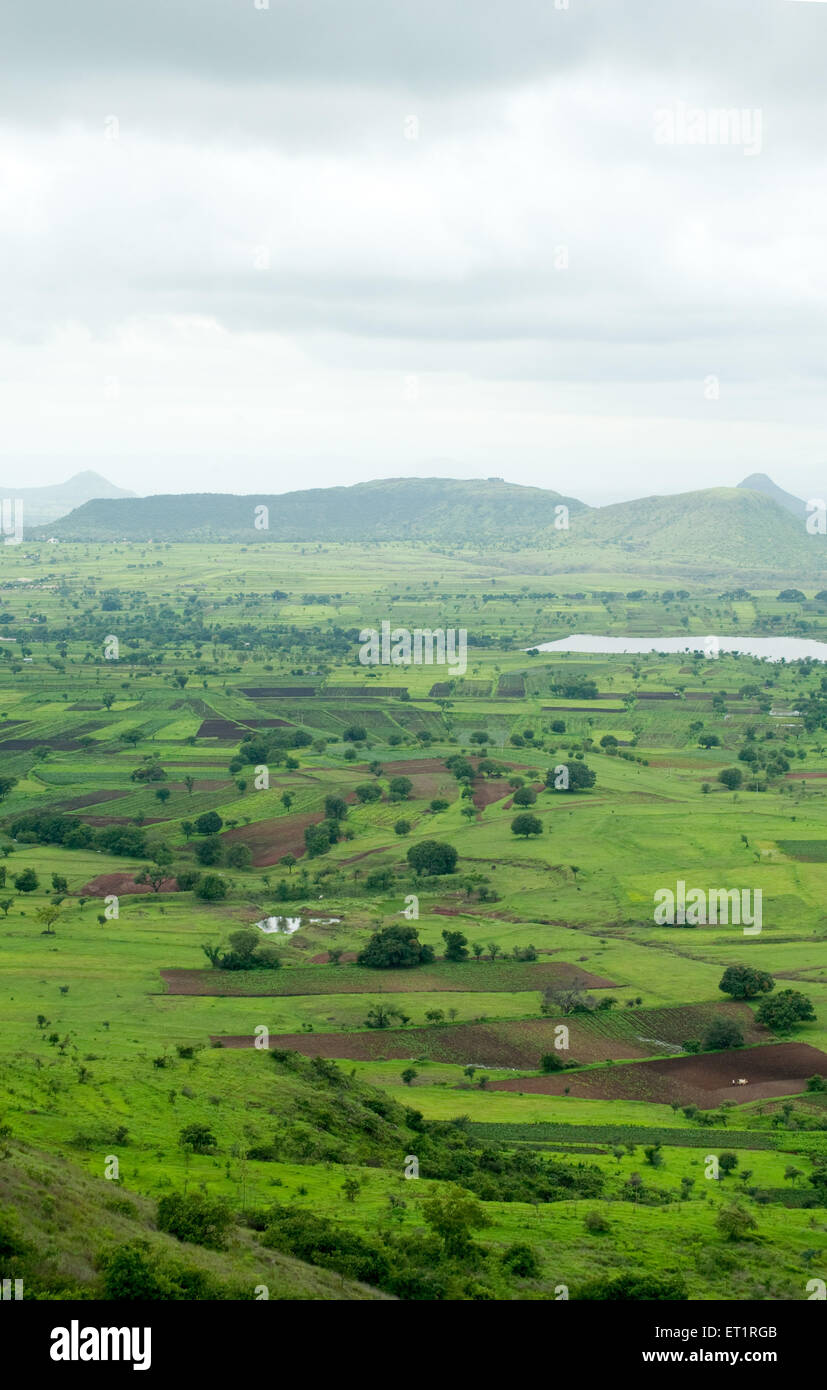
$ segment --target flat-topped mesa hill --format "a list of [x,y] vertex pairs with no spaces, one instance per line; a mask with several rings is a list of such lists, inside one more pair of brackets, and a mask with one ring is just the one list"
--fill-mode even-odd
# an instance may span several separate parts
[[[549,490],[510,484],[498,479],[476,480],[402,478],[271,495],[203,493],[159,495],[132,499],[98,499],[85,503],[49,531],[61,540],[256,541],[358,541],[406,539],[463,544],[479,541],[523,542],[554,523],[558,505],[567,506],[571,515],[586,511],[585,503]],[[257,508],[267,507],[267,526],[256,526]]]

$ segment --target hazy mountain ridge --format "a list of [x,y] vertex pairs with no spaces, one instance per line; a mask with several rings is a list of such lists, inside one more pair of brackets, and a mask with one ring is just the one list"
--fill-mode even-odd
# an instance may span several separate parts
[[90,500],[98,498],[121,499],[134,499],[136,495],[131,490],[119,488],[93,470],[83,470],[61,483],[37,487],[22,487],[10,485],[0,485],[0,497],[23,501],[24,527],[40,526],[64,517]]
[[[90,500],[39,534],[69,541],[132,541],[355,542],[417,540],[438,545],[520,549],[539,547],[562,568],[668,565],[705,572],[806,574],[823,568],[827,538],[806,533],[804,505],[762,475],[754,475],[761,488],[734,487],[646,497],[595,508],[555,491],[510,484],[498,479],[388,479],[340,487],[305,490],[278,495],[201,493]],[[267,508],[267,527],[255,525],[262,508]]]
[[[460,544],[503,536],[504,532],[521,540],[530,538],[546,525],[553,525],[557,507],[563,505],[573,514],[587,510],[585,503],[552,491],[489,480],[417,479],[379,480],[350,486],[308,490],[276,495],[256,494],[246,495],[201,493],[161,495],[129,500],[98,500],[87,502],[54,528],[54,535],[67,540],[153,540],[336,541],[405,538]],[[256,528],[257,507],[268,507],[267,528]]]
[[[591,510],[573,524],[563,541],[564,551],[580,562],[597,561],[631,565],[656,562],[667,563],[676,569],[745,572],[808,572],[825,563],[824,538],[807,535],[803,517],[797,521],[790,512],[766,494],[737,487],[708,489],[687,493],[647,497]],[[549,543],[560,544],[549,532]]]
[[759,492],[773,499],[782,507],[798,518],[806,518],[807,514],[806,504],[803,500],[779,487],[766,473],[756,473],[750,475],[737,486],[741,489],[746,489]]

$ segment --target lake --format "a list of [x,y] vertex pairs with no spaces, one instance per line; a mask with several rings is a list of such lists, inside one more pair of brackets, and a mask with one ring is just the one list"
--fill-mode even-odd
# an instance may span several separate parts
[[827,662],[827,643],[809,639],[778,637],[731,636],[714,638],[698,636],[635,638],[601,636],[579,634],[537,645],[536,650],[543,652],[568,652],[586,654],[705,653],[705,644],[714,641],[721,652],[735,652],[748,656],[771,661],[794,661],[808,659]]

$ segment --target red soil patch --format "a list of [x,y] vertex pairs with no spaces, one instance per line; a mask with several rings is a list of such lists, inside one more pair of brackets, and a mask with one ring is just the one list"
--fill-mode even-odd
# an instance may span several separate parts
[[472,798],[474,806],[481,810],[490,804],[512,794],[513,790],[506,779],[494,779],[486,782],[475,782]]
[[[802,1093],[810,1076],[816,1074],[827,1076],[827,1054],[812,1046],[800,1043],[780,1043],[714,1053],[665,1059],[579,1073],[569,1072],[546,1076],[491,1082],[491,1089],[554,1095],[561,1095],[567,1087],[572,1096],[596,1099],[619,1099],[663,1103],[696,1104],[701,1110],[714,1108],[726,1100],[738,1103]],[[732,1079],[747,1077],[747,1086],[732,1086]]]
[[[160,970],[169,993],[210,997],[299,997],[325,995],[385,995],[427,993],[539,993],[548,986],[602,989],[614,987],[612,983],[565,962],[464,962],[456,965],[440,960],[416,969],[377,970],[341,968],[332,972],[302,965],[281,970],[274,978],[266,972],[257,972],[252,978],[242,972],[174,968]],[[642,1055],[652,1055],[653,1049],[648,1047]]]
[[[349,952],[343,952],[340,958],[340,963],[350,964],[356,961],[358,953],[354,951]],[[327,952],[310,957],[311,964],[329,964],[330,962],[328,953]]]
[[[488,1067],[533,1068],[538,1066],[542,1054],[554,1049],[556,1021],[547,1018],[516,1021],[503,1020],[490,1022],[356,1032],[271,1035],[271,1047],[294,1050],[308,1056],[350,1060],[403,1060],[425,1058],[441,1062]],[[576,1021],[572,1020],[570,1038],[572,1052],[583,1062],[613,1057],[645,1056],[647,1052],[619,1043],[578,1034]],[[230,1048],[252,1047],[253,1037],[233,1035],[220,1038],[223,1046]],[[520,1082],[498,1083],[498,1088],[518,1086]]]
[[[98,876],[79,890],[78,896],[102,897],[109,895],[121,896],[131,894],[140,894],[153,893],[149,884],[136,884],[133,874],[126,872],[115,872]],[[159,892],[166,893],[177,891],[177,880],[173,877],[163,881]]]
[[266,867],[274,864],[289,852],[298,859],[306,853],[304,831],[307,826],[320,823],[324,818],[323,812],[314,812],[267,820],[231,830],[222,836],[222,841],[229,844],[242,843],[251,850],[253,867]]

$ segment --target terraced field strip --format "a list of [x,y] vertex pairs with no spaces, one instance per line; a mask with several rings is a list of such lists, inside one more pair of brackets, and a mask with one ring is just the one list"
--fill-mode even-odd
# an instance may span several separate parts
[[[483,1141],[545,1145],[559,1142],[616,1145],[628,1143],[658,1143],[678,1147],[705,1148],[718,1153],[721,1149],[775,1150],[781,1147],[781,1137],[771,1132],[707,1127],[695,1129],[675,1129],[651,1126],[607,1125],[603,1124],[587,1125],[547,1122],[521,1123],[467,1122],[468,1131]],[[803,1149],[815,1148],[817,1139],[827,1146],[825,1136],[800,1135],[800,1144]],[[793,1146],[799,1144],[799,1136],[784,1135],[784,1151],[795,1151]]]
[[448,992],[517,993],[578,985],[590,989],[616,988],[612,982],[566,963],[485,961],[481,962],[441,963],[409,970],[373,970],[351,965],[338,966],[290,967],[280,971],[243,972],[209,970],[165,969],[160,972],[167,986],[167,993],[179,995],[277,997],[300,995],[416,993],[441,991]]

